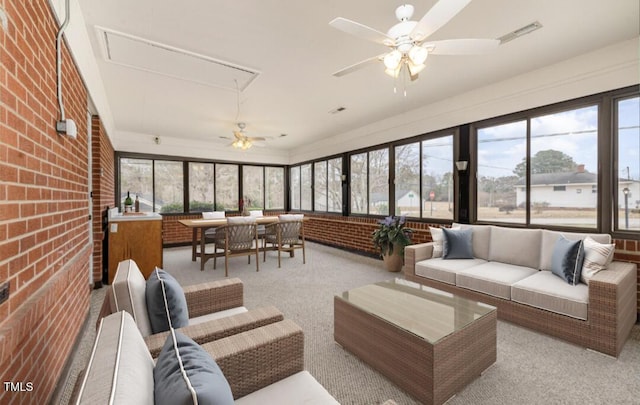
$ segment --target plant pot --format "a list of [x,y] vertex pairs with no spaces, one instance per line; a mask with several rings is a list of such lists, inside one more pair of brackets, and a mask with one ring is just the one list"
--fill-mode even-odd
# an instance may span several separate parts
[[394,252],[394,253],[390,254],[386,254],[382,256],[385,267],[389,272],[397,272],[401,271],[403,264],[403,257],[398,254]]

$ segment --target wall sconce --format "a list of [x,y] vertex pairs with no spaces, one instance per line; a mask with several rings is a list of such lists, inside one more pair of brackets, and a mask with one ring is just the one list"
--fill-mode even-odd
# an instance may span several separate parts
[[455,163],[458,170],[459,171],[464,171],[467,169],[468,165],[468,161],[456,161]]

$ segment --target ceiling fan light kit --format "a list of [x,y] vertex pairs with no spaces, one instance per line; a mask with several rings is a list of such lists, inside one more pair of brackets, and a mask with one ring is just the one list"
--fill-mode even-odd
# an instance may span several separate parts
[[473,54],[483,53],[496,48],[501,42],[496,39],[458,39],[424,42],[427,38],[448,22],[465,7],[472,0],[440,0],[418,21],[411,21],[415,7],[409,4],[402,5],[397,8],[395,14],[399,21],[388,30],[386,34],[362,24],[340,17],[333,20],[328,24],[337,29],[364,39],[385,45],[391,49],[388,53],[362,61],[334,73],[337,78],[372,63],[383,62],[386,74],[397,79],[403,70],[407,72],[412,81],[417,79],[418,75],[425,67],[425,62],[430,54],[450,55]]

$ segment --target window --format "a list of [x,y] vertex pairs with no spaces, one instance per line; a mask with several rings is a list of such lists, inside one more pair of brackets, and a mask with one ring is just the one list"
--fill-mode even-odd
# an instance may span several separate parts
[[[531,128],[530,143],[530,204],[531,210],[530,223],[535,224],[562,225],[595,228],[597,219],[597,195],[591,194],[576,195],[575,188],[588,187],[597,184],[597,142],[598,109],[595,105],[531,118],[530,124]],[[575,191],[572,193],[558,193],[564,191]],[[556,193],[549,193],[550,188]]]
[[300,166],[295,166],[290,169],[291,193],[291,210],[300,210]]
[[420,181],[420,166],[418,163],[420,160],[420,143],[416,142],[410,144],[402,145],[395,147],[395,211],[398,215],[402,215],[414,217],[420,217],[421,200]]
[[350,212],[357,214],[366,214],[368,205],[368,195],[367,180],[368,176],[367,165],[367,153],[357,154],[351,155],[350,160]]
[[214,211],[214,165],[211,163],[203,163],[189,162],[188,166],[189,178],[189,212],[193,212]]
[[519,223],[526,223],[526,188],[522,186],[527,184],[526,158],[527,140],[527,121],[518,121],[479,129],[477,130],[477,219],[483,221]]
[[617,230],[630,231],[640,231],[640,97],[616,100],[615,129],[615,135],[617,139],[617,160],[618,164],[616,176],[617,180],[617,206],[613,216],[617,218]]
[[120,161],[120,170],[119,174],[120,180],[120,211],[124,213],[124,200],[129,192],[133,200],[138,197],[140,205],[140,211],[145,212],[153,212],[153,161],[148,159],[121,158]]
[[260,166],[251,166],[245,165],[243,168],[243,192],[244,208],[249,209],[264,209],[264,168]]
[[341,213],[342,211],[342,168],[342,158],[337,158],[328,160],[327,165],[328,166],[327,173],[327,188],[328,202],[327,211]]
[[215,210],[236,211],[239,209],[239,169],[238,165],[230,164],[215,164]]
[[449,219],[453,219],[453,203],[454,199],[453,190],[453,134],[422,141],[422,199],[425,203],[423,213],[423,217],[428,218]]
[[265,209],[284,209],[284,200],[285,196],[284,191],[284,168],[280,167],[265,167],[266,186],[265,195],[266,200],[265,203]]
[[[595,228],[597,219],[597,193],[582,193],[576,190],[597,186],[598,106],[592,105],[580,108],[532,117],[520,121],[479,129],[477,139],[478,162],[477,185],[477,215],[479,220],[546,225]],[[527,140],[529,144],[527,153]]]
[[369,214],[378,215],[389,215],[389,149],[385,148],[369,152]]
[[300,167],[300,210],[311,210],[312,208],[312,165],[310,164],[305,164]]
[[327,161],[314,162],[314,211],[327,211]]
[[350,183],[351,213],[361,214],[382,215],[388,215],[389,211],[389,149],[386,148],[358,154],[350,155]]
[[156,160],[154,163],[154,198],[155,212],[166,213],[180,213],[184,212],[183,162],[177,161],[168,161]]

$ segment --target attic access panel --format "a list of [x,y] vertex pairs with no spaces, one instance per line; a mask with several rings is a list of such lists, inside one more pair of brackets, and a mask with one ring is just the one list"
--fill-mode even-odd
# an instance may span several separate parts
[[100,27],[96,27],[104,58],[110,62],[124,66],[166,76],[230,90],[236,91],[236,79],[238,88],[242,91],[259,75],[259,71],[214,58],[161,43]]

